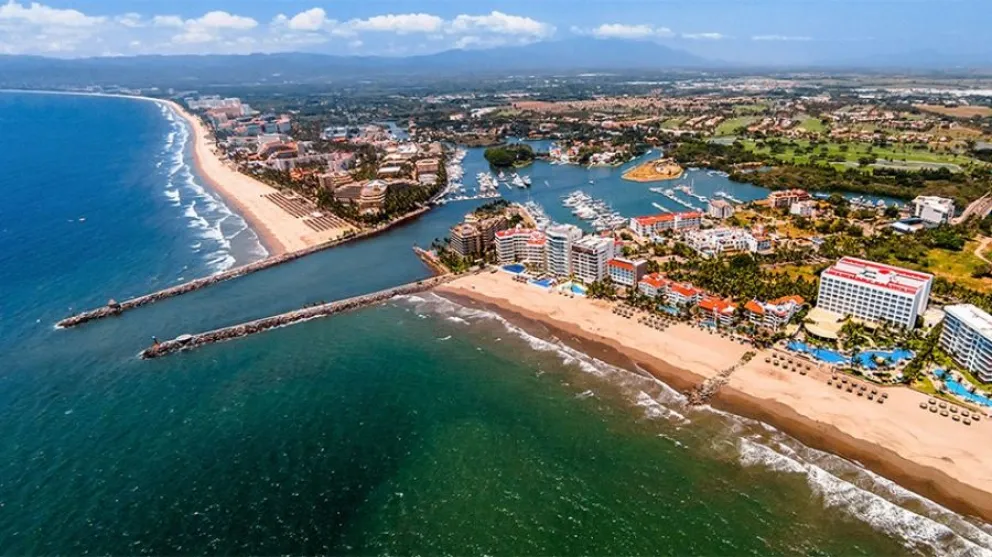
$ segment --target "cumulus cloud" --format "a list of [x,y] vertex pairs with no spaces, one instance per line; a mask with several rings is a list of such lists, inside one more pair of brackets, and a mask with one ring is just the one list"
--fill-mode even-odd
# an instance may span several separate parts
[[410,14],[390,14],[371,17],[367,19],[350,20],[346,27],[354,31],[391,32],[402,34],[415,33],[429,33],[436,32],[444,26],[444,20],[438,16],[422,13],[412,13]]
[[22,4],[14,0],[9,0],[6,4],[0,5],[0,22],[19,23],[43,26],[70,27],[76,28],[96,26],[106,21],[105,17],[89,16],[77,10],[71,9],[62,9],[54,8],[34,2],[27,5]]
[[809,41],[813,39],[811,37],[801,36],[769,35],[756,35],[751,37],[752,40],[757,41]]
[[590,31],[594,37],[601,38],[638,39],[669,37],[673,35],[672,31],[665,27],[655,27],[651,25],[644,24],[632,25],[615,23],[611,24],[603,24]]
[[547,37],[553,34],[555,30],[555,26],[526,17],[507,14],[497,11],[493,11],[487,15],[468,15],[464,14],[456,16],[449,26],[449,32],[456,33],[463,33],[486,32],[507,35],[519,35],[540,38]]
[[728,38],[720,33],[714,32],[706,32],[704,33],[687,33],[682,35],[683,38],[693,40],[720,40]]
[[287,26],[291,29],[305,31],[315,31],[319,30],[327,23],[326,12],[318,7],[316,7],[297,14],[286,22]]

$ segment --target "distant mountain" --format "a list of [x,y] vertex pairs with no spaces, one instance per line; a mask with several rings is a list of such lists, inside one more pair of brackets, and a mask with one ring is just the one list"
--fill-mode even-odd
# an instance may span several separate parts
[[930,49],[899,53],[874,53],[870,55],[843,58],[823,59],[812,65],[825,67],[882,70],[941,71],[951,72],[965,70],[985,70],[992,69],[992,56],[977,54],[951,54]]
[[77,59],[58,59],[35,56],[0,56],[0,87],[108,86],[193,88],[214,85],[303,83],[322,83],[395,76],[416,77],[474,75],[521,72],[656,70],[711,67],[712,63],[689,53],[650,42],[577,38],[519,46],[488,49],[457,50],[407,57],[347,56],[301,53],[235,55],[102,57]]

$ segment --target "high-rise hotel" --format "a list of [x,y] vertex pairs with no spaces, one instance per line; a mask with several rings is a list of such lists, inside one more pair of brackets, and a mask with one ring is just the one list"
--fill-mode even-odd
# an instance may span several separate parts
[[992,382],[992,316],[971,304],[946,306],[944,309],[946,314],[940,339],[940,347],[950,354],[956,362],[970,371],[981,381],[987,383]]
[[925,312],[933,280],[933,275],[850,257],[845,257],[821,273],[817,307],[842,315],[848,315],[875,323],[887,322],[911,329],[915,327],[917,316]]

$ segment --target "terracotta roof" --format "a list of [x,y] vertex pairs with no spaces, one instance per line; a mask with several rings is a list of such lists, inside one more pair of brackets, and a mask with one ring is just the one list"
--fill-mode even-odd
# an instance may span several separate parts
[[631,262],[619,259],[612,259],[607,262],[607,267],[615,267],[627,270],[632,271],[634,270],[634,266]]
[[713,311],[721,313],[732,312],[737,306],[729,300],[722,299],[717,297],[708,296],[701,300],[698,305],[702,309],[708,311]]
[[652,273],[643,277],[639,282],[644,283],[655,288],[662,288],[670,282],[668,280],[657,273]]
[[635,220],[642,225],[651,225],[660,222],[665,222],[675,220],[677,216],[681,220],[701,218],[702,214],[698,212],[682,212],[680,213],[666,213],[655,215],[635,217]]
[[689,284],[672,283],[670,286],[671,290],[685,297],[693,297],[701,294],[703,292],[701,290]]
[[755,300],[749,300],[745,305],[745,309],[750,312],[756,314],[760,315],[764,315],[765,311],[763,306]]
[[769,302],[770,304],[777,305],[782,305],[788,303],[793,303],[797,305],[802,305],[806,302],[801,296],[795,295],[791,295],[778,298]]

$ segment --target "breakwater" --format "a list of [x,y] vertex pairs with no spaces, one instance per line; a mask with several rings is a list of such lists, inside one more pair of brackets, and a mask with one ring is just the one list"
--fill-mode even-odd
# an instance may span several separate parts
[[205,345],[256,334],[270,329],[289,325],[316,318],[328,316],[385,301],[396,296],[413,294],[431,289],[453,279],[455,275],[441,275],[420,281],[342,300],[303,308],[277,315],[263,318],[240,324],[195,334],[185,334],[164,342],[157,342],[140,353],[142,359],[158,358],[178,351],[191,349]]
[[152,293],[119,302],[111,299],[106,306],[73,315],[56,323],[57,328],[69,328],[103,318],[117,316],[126,311],[186,293],[198,290],[217,283],[229,280],[289,262],[314,253],[335,247],[347,242],[370,237],[383,232],[396,225],[419,216],[430,209],[429,205],[410,212],[386,224],[375,227],[356,234],[345,235],[330,241],[292,252],[268,257],[252,263],[209,276],[197,279]]

